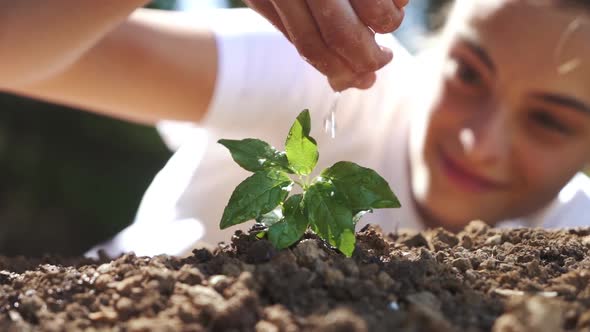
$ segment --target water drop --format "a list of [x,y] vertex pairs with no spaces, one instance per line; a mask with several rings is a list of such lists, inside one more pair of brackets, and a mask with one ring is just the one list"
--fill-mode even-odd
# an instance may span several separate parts
[[389,303],[389,309],[393,311],[398,311],[400,308],[399,304],[395,301],[393,301]]
[[336,113],[338,106],[338,105],[340,98],[340,92],[335,92],[334,96],[334,100],[330,108],[328,113],[324,117],[324,129],[326,133],[330,133],[330,136],[334,139],[336,136],[337,125],[336,120]]

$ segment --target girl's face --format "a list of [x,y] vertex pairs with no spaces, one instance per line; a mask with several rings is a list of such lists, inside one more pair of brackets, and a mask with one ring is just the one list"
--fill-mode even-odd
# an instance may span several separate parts
[[430,222],[452,229],[460,228],[475,218],[492,223],[529,214],[540,209],[550,202],[570,179],[590,161],[590,16],[582,9],[570,9],[536,1],[514,0],[466,0],[460,2],[453,15],[447,33],[445,57],[440,66],[425,120],[412,129],[410,144],[410,160],[412,172],[412,189],[419,209]]

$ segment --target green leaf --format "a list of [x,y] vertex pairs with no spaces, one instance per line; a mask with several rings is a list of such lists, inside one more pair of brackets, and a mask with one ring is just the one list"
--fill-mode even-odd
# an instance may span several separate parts
[[278,206],[288,196],[293,184],[292,180],[283,172],[274,170],[258,171],[238,185],[232,194],[223,214],[220,227],[222,229],[253,219],[269,212]]
[[267,227],[269,227],[277,223],[283,219],[283,215],[282,210],[281,208],[276,208],[271,211],[256,218],[256,222],[262,224]]
[[249,171],[254,172],[271,169],[278,169],[289,173],[293,173],[293,171],[289,169],[289,164],[285,153],[278,150],[262,140],[256,139],[231,140],[227,139],[221,139],[218,142],[230,150],[233,160],[243,168]]
[[335,186],[327,181],[320,180],[311,185],[306,192],[304,198],[304,204],[307,215],[313,230],[322,238],[337,248],[349,258],[354,251],[355,239],[353,216],[351,209],[343,205]]
[[310,174],[316,165],[319,157],[316,140],[309,136],[311,128],[311,122],[310,115],[308,110],[305,110],[300,113],[295,122],[292,126],[288,135],[285,145],[286,154],[290,168],[297,174],[302,175],[306,175]]
[[272,225],[268,231],[268,237],[272,244],[273,243],[276,248],[281,249],[287,248],[299,240],[304,234],[308,227],[309,222],[303,213],[303,210],[301,206],[301,202],[304,195],[298,194],[290,197],[284,204],[284,219],[281,221]]
[[338,193],[345,198],[347,206],[356,213],[360,211],[367,211],[378,208],[396,208],[401,206],[397,198],[390,188],[386,180],[373,170],[363,167],[351,162],[343,162],[337,163],[323,171],[319,177],[330,181],[336,188]]

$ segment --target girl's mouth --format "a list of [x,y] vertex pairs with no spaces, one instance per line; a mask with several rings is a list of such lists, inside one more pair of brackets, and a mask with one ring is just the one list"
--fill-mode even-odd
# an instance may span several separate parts
[[483,175],[476,173],[465,166],[445,153],[443,149],[439,149],[439,157],[443,172],[451,182],[464,191],[475,193],[501,189],[506,186],[504,183]]

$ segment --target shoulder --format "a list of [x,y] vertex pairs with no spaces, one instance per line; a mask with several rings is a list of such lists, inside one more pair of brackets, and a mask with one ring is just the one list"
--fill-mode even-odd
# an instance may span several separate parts
[[565,227],[581,227],[590,226],[590,178],[586,175],[582,173],[578,173],[571,179],[565,187],[561,190],[543,222],[543,226],[548,228]]

